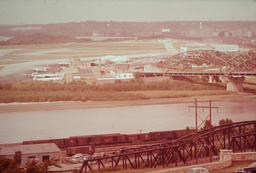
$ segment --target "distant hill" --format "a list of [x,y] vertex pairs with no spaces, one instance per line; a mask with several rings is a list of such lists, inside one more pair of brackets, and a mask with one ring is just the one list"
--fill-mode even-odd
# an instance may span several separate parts
[[[0,44],[33,44],[46,43],[67,42],[74,41],[79,42],[86,41],[90,41],[89,39],[79,40],[74,37],[91,37],[94,35],[102,37],[138,37],[139,39],[148,38],[158,38],[165,37],[178,38],[182,38],[187,35],[193,33],[198,33],[198,31],[205,33],[209,33],[213,35],[212,33],[224,32],[237,33],[241,35],[246,32],[251,32],[253,37],[256,37],[256,21],[203,21],[201,31],[200,28],[200,21],[188,21],[156,22],[116,22],[108,21],[110,22],[90,21],[76,23],[75,22],[67,23],[45,24],[25,25],[0,25],[0,36],[14,36],[13,38],[7,41],[1,41]],[[162,33],[162,29],[166,29],[170,31],[169,33]]]
[[86,39],[78,40],[74,38],[69,36],[59,35],[53,35],[41,33],[36,33],[38,34],[24,35],[19,35],[9,39],[10,40],[4,41],[0,41],[0,45],[9,45],[26,44],[38,44],[55,43],[63,43],[83,41],[91,41],[91,39]]
[[[194,31],[200,29],[200,21],[189,21],[155,22],[107,22],[89,21],[76,23],[75,22],[67,23],[47,24],[25,25],[12,25],[0,26],[0,36],[8,36],[29,35],[37,33],[42,33],[54,35],[77,36],[92,36],[93,33],[98,33],[104,36],[116,36],[118,32],[119,36],[131,36],[139,33],[162,32],[162,29],[170,29],[171,32]],[[202,23],[202,30],[221,31],[247,30],[248,31],[256,29],[256,21],[207,21]]]

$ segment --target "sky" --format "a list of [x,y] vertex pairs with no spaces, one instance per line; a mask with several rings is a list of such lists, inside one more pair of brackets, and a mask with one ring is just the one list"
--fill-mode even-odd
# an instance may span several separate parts
[[64,23],[71,22],[77,22],[93,20],[98,21],[121,21],[135,22],[168,21],[225,21],[229,20],[256,21],[256,0],[0,0],[0,25],[33,24]]

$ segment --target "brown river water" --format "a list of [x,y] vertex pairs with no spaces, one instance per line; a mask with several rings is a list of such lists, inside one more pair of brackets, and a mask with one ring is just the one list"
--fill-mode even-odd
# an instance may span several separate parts
[[[140,106],[128,106],[108,108],[76,109],[46,111],[24,112],[0,113],[0,144],[15,143],[20,143],[26,140],[35,140],[55,138],[67,138],[71,136],[87,135],[116,133],[129,134],[140,133],[139,129],[144,133],[155,131],[162,131],[184,129],[188,126],[191,127],[195,127],[195,111],[194,107],[189,110],[188,106],[194,106],[194,103],[180,103],[178,104],[148,105]],[[241,102],[224,101],[212,102],[212,107],[218,107],[218,109],[212,109],[212,119],[213,125],[218,125],[220,119],[230,118],[235,122],[251,120],[256,120],[256,100]],[[199,119],[205,119],[210,114],[209,109],[198,109],[198,114],[201,118],[198,118],[198,126],[203,122]],[[209,102],[200,102],[197,106],[209,106]]]

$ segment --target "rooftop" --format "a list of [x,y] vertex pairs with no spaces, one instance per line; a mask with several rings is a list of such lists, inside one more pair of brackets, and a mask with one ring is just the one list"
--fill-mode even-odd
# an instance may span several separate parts
[[22,145],[10,146],[6,146],[0,147],[1,148],[0,153],[0,155],[14,155],[15,152],[19,150],[23,153],[22,154],[40,153],[51,152],[60,152],[61,150],[57,147],[55,143],[48,143],[44,144],[38,144]]
[[90,69],[78,69],[78,73],[81,74],[93,74],[92,70]]

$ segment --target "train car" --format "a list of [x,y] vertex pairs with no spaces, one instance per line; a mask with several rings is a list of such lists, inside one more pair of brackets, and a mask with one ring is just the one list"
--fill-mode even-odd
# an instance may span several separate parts
[[106,144],[110,144],[121,143],[121,141],[123,141],[125,139],[123,135],[121,135],[118,133],[116,134],[108,134],[102,135],[102,140],[104,145]]
[[84,154],[91,154],[95,153],[95,146],[78,146],[76,147],[68,147],[66,148],[66,152],[68,156],[72,156],[79,153]]
[[184,130],[175,130],[175,139],[179,138],[183,136]]
[[117,136],[117,139],[118,143],[126,143],[127,141],[127,135],[123,134],[119,134],[121,135]]
[[91,135],[87,136],[77,136],[69,137],[77,140],[77,146],[80,146],[93,145],[91,144],[96,145],[101,145],[102,143],[102,136],[100,135]]
[[32,144],[53,143],[54,143],[60,148],[71,147],[80,146],[101,145],[124,143],[130,143],[134,142],[135,143],[141,141],[147,141],[166,140],[170,140],[179,138],[183,136],[184,130],[175,130],[173,131],[162,131],[154,132],[139,134],[129,134],[129,135],[117,133],[113,134],[96,135],[82,136],[74,136],[69,138],[55,139],[40,140],[28,141],[23,141],[23,145]]
[[52,139],[51,142],[54,143],[60,148],[70,147],[77,146],[77,139],[73,138],[63,138],[61,139]]
[[102,143],[102,136],[100,135],[95,135],[97,136],[92,136],[91,139],[91,143],[94,145],[101,145]]
[[153,141],[160,140],[168,139],[167,140],[175,139],[175,131],[160,131],[158,132],[151,132],[149,133],[151,137],[152,142]]
[[142,133],[144,134],[139,134],[139,139],[142,141],[150,141],[151,139],[151,137],[149,133]]
[[77,144],[78,146],[82,146],[89,145],[91,141],[91,138],[85,137],[71,137],[69,138],[73,138],[77,140]]
[[41,140],[27,141],[23,141],[23,145],[36,144],[50,143],[51,143],[51,140],[49,139],[45,140]]
[[140,134],[130,134],[128,135],[127,136],[127,142],[129,143],[136,142],[140,141]]
[[60,148],[70,147],[78,145],[77,144],[77,143],[75,139],[70,140],[69,138],[63,138],[61,139],[53,139],[41,140],[27,141],[23,141],[23,145],[34,144],[52,143],[54,143]]

